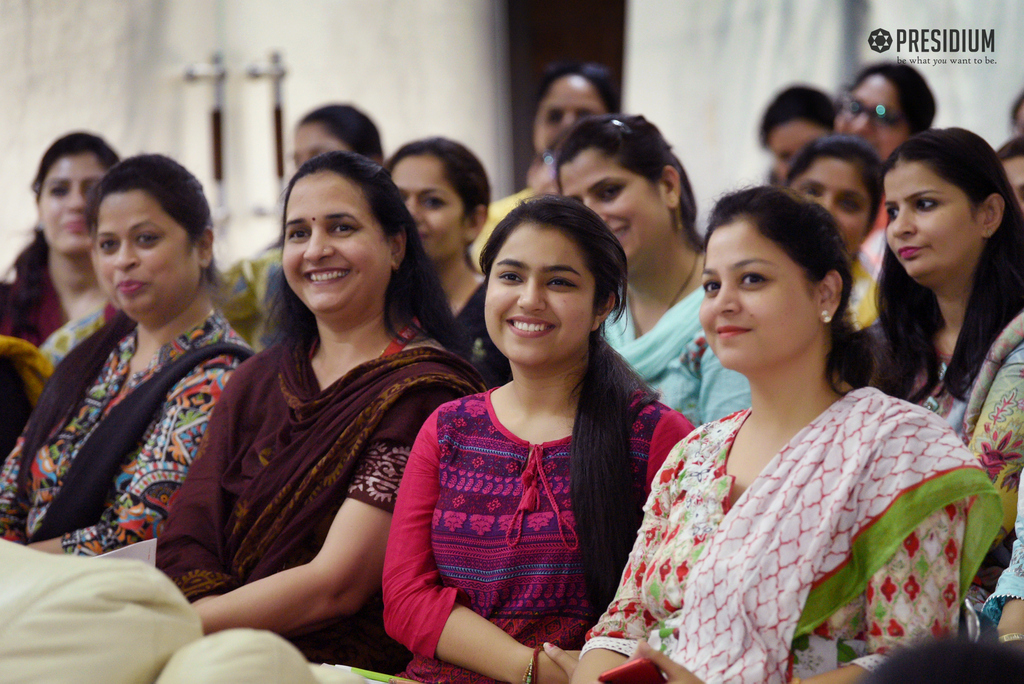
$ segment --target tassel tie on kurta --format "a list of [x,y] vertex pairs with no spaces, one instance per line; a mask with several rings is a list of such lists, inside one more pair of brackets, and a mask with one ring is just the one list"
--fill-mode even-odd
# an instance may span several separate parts
[[540,502],[539,481],[555,513],[560,537],[564,546],[571,550],[576,550],[579,544],[575,531],[563,518],[563,514],[558,505],[541,463],[543,448],[539,445],[530,445],[530,451],[521,478],[523,493],[519,504],[508,529],[506,537],[509,546],[516,547],[521,537],[526,514],[537,510]]

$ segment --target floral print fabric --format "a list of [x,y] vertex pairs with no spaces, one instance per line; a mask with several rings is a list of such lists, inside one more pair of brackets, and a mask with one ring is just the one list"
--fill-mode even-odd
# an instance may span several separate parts
[[[222,355],[201,363],[171,390],[163,407],[150,424],[136,450],[127,454],[112,487],[100,523],[65,535],[61,541],[65,552],[93,556],[157,535],[166,517],[168,502],[183,480],[203,438],[210,411],[239,360],[234,355]],[[145,370],[131,375],[128,367],[137,347],[135,331],[122,340],[108,358],[94,384],[87,391],[85,399],[31,461],[28,492],[19,490],[19,474],[22,461],[21,440],[6,460],[0,475],[0,537],[24,544],[39,527],[70,466],[87,438],[113,407],[130,398],[132,390],[152,377],[162,368],[191,349],[223,341],[246,345],[219,314],[214,314],[202,324],[163,346]]]

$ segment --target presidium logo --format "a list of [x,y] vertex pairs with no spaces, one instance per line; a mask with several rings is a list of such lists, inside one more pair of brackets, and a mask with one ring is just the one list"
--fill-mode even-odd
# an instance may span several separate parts
[[[896,33],[896,52],[902,51],[927,53],[932,52],[962,53],[995,52],[995,29],[898,29]],[[887,30],[880,28],[871,32],[868,38],[869,47],[875,52],[882,53],[890,49],[893,42],[892,36]]]
[[888,51],[892,44],[892,38],[890,33],[884,29],[879,28],[871,32],[868,39],[869,47],[874,51],[880,53]]

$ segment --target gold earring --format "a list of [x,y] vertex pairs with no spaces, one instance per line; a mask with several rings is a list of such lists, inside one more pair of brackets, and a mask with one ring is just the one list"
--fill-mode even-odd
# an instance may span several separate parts
[[832,319],[832,315],[826,310],[821,311],[821,318],[823,323],[826,324],[830,323]]

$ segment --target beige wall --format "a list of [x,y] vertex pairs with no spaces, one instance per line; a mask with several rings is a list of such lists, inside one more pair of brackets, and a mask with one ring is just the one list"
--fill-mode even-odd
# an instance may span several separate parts
[[213,87],[183,79],[186,64],[207,61],[216,50],[223,50],[228,71],[225,140],[226,187],[230,216],[219,238],[218,254],[222,263],[253,253],[275,239],[278,224],[274,218],[258,214],[273,211],[278,194],[272,153],[271,83],[245,77],[246,66],[267,60],[271,50],[281,50],[288,73],[284,86],[287,158],[294,122],[314,106],[331,101],[356,103],[379,124],[386,153],[416,136],[445,135],[461,140],[481,157],[499,190],[512,185],[499,161],[507,157],[506,69],[502,0],[219,0],[0,0],[0,90],[4,102],[0,109],[0,179],[5,214],[0,226],[0,266],[11,263],[35,220],[34,198],[28,190],[40,156],[53,139],[70,130],[85,129],[103,134],[124,156],[144,151],[171,154],[198,175],[214,204],[208,119]]

